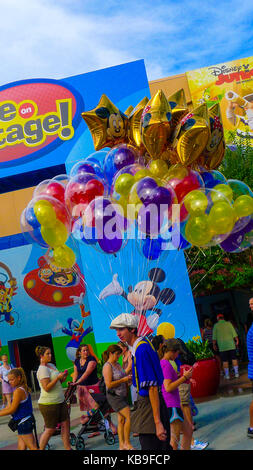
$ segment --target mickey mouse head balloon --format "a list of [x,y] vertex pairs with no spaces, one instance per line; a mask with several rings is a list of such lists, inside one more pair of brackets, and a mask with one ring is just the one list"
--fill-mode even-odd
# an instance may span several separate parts
[[101,97],[97,107],[90,111],[81,113],[84,120],[87,124],[92,135],[95,148],[95,150],[99,150],[105,147],[111,147],[123,142],[126,140],[127,132],[127,116],[118,109],[109,99],[104,93]]

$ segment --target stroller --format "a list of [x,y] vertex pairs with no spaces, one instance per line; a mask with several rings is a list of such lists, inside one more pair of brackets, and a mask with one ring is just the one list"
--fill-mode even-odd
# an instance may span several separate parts
[[104,432],[104,439],[108,445],[113,445],[115,442],[115,438],[113,433],[110,427],[110,413],[113,411],[107,401],[105,395],[101,393],[98,386],[92,386],[88,388],[92,397],[99,405],[99,407],[91,417],[89,417],[87,422],[81,426],[81,428],[76,437],[75,433],[70,433],[70,442],[72,446],[76,448],[76,450],[85,450],[85,442],[82,436],[85,434],[89,434],[95,432]]

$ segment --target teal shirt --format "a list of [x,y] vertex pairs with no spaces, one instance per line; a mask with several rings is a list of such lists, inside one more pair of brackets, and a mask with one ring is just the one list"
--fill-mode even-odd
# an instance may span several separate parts
[[218,345],[219,351],[226,351],[235,349],[235,344],[234,340],[238,335],[235,330],[232,324],[228,321],[222,320],[220,320],[214,325],[213,330],[213,340],[216,340]]

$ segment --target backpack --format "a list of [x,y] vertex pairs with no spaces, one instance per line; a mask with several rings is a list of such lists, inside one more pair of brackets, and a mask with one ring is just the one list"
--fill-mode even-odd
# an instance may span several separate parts
[[176,339],[180,342],[181,347],[183,351],[184,352],[180,353],[178,357],[182,365],[185,364],[192,366],[193,366],[196,361],[196,358],[193,352],[190,351],[185,344],[184,341],[179,338]]

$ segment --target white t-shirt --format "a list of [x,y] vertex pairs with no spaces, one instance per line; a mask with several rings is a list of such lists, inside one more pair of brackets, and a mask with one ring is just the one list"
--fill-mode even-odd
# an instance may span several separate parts
[[63,389],[59,380],[52,389],[47,393],[43,388],[41,382],[42,379],[47,378],[51,381],[55,379],[58,376],[59,372],[55,365],[50,363],[46,366],[40,365],[37,372],[37,378],[40,386],[41,392],[38,403],[48,405],[53,404],[57,404],[62,403],[65,399]]

